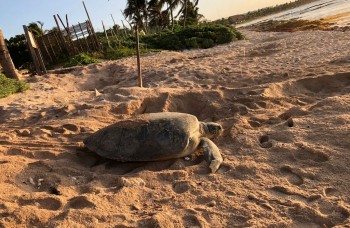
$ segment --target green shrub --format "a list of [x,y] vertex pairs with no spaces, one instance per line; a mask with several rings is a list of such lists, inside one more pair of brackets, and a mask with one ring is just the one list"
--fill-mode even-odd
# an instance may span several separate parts
[[82,53],[79,54],[74,56],[70,58],[68,62],[65,65],[64,63],[64,67],[70,67],[80,65],[87,65],[93,63],[99,63],[100,61],[100,60],[93,58],[86,54]]
[[173,31],[166,30],[159,33],[141,37],[141,42],[146,44],[153,48],[159,49],[172,50],[179,50],[197,48],[209,48],[214,46],[220,44],[228,43],[234,40],[240,40],[244,38],[242,34],[234,29],[233,27],[219,24],[203,24],[201,25],[189,26],[185,28],[178,27]]
[[3,98],[8,96],[11,94],[24,91],[28,89],[29,89],[29,85],[24,82],[8,78],[3,74],[0,74],[0,98]]
[[[111,60],[115,60],[131,56],[136,55],[136,51],[135,47],[133,48],[124,47],[120,47],[118,48],[108,48],[104,53],[104,54],[103,58]],[[142,55],[144,53],[154,52],[158,52],[161,50],[152,49],[142,48],[140,50]]]
[[198,37],[193,37],[185,40],[186,47],[191,48],[199,48],[198,39]]

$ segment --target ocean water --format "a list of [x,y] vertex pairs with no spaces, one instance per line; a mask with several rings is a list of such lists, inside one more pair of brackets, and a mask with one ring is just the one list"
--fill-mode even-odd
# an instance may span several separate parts
[[338,20],[337,24],[341,26],[350,26],[350,0],[320,0],[315,2],[308,4],[286,11],[260,18],[247,23],[241,24],[236,27],[242,27],[254,24],[271,20],[277,20],[300,19],[306,19],[310,20],[319,19],[340,14],[349,12],[349,14],[345,15]]

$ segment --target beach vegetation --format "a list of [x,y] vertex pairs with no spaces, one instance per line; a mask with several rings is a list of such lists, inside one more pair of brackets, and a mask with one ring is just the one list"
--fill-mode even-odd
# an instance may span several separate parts
[[101,61],[98,59],[94,58],[89,55],[84,53],[80,53],[68,59],[68,60],[64,65],[64,67],[69,67],[76,66],[87,65],[93,63],[98,63]]
[[22,92],[28,89],[29,89],[29,85],[26,83],[22,81],[17,80],[8,78],[3,74],[0,73],[0,98],[3,98],[15,93],[20,92]]

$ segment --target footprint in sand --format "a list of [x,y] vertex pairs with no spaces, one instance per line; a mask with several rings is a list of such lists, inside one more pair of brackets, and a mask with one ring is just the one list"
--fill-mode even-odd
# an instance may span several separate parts
[[325,162],[329,160],[329,156],[326,154],[320,151],[316,151],[310,148],[300,148],[300,149],[293,153],[294,158],[298,160],[309,160],[319,163]]
[[267,202],[258,198],[258,197],[252,194],[251,194],[247,196],[248,200],[255,202],[256,204],[267,210],[272,211],[274,210],[272,206]]
[[75,132],[79,132],[80,129],[79,126],[78,126],[74,124],[65,124],[61,126],[63,127],[61,128],[63,128],[70,131]]
[[280,172],[284,175],[291,184],[296,185],[298,186],[303,184],[304,182],[303,178],[299,175],[294,172],[291,167],[287,166],[282,166],[284,167],[280,168]]
[[285,198],[291,199],[306,203],[310,203],[321,199],[322,197],[321,195],[317,194],[308,196],[301,193],[297,192],[292,188],[290,188],[282,186],[275,186],[270,189],[270,193],[271,193],[280,197]]
[[184,227],[203,227],[203,225],[200,219],[195,215],[187,215],[183,217],[183,223]]
[[66,207],[76,209],[93,208],[94,208],[97,206],[89,200],[86,196],[78,196],[70,199],[66,206]]
[[189,181],[175,181],[173,185],[173,191],[179,194],[182,194],[190,190],[191,186]]
[[254,128],[258,128],[262,126],[262,125],[259,121],[255,120],[251,120],[253,119],[249,120],[248,121],[249,125]]
[[230,165],[226,164],[221,164],[220,168],[218,169],[216,173],[221,174],[223,174],[228,172],[234,168]]
[[58,199],[51,197],[45,197],[47,198],[33,199],[20,199],[18,202],[20,206],[33,205],[35,205],[42,209],[51,210],[59,210],[62,206],[62,202]]
[[340,196],[340,193],[337,189],[330,187],[326,188],[324,190],[324,195],[328,197],[336,197]]
[[273,143],[269,141],[269,136],[267,135],[262,135],[261,137],[260,135],[259,142],[261,147],[264,148],[270,148],[274,145],[271,144]]

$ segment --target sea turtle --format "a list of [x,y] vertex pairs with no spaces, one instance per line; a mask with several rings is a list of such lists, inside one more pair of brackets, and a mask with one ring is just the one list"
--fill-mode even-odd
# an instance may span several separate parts
[[223,130],[222,125],[211,122],[199,122],[195,116],[186,113],[166,112],[160,113],[153,113],[138,115],[129,119],[118,122],[101,129],[84,139],[84,143],[88,149],[103,157],[119,161],[153,161],[162,160],[185,157],[196,151],[197,148],[202,149],[204,154],[205,160],[207,161],[212,172],[216,172],[223,160],[218,148],[210,139],[217,137]]

